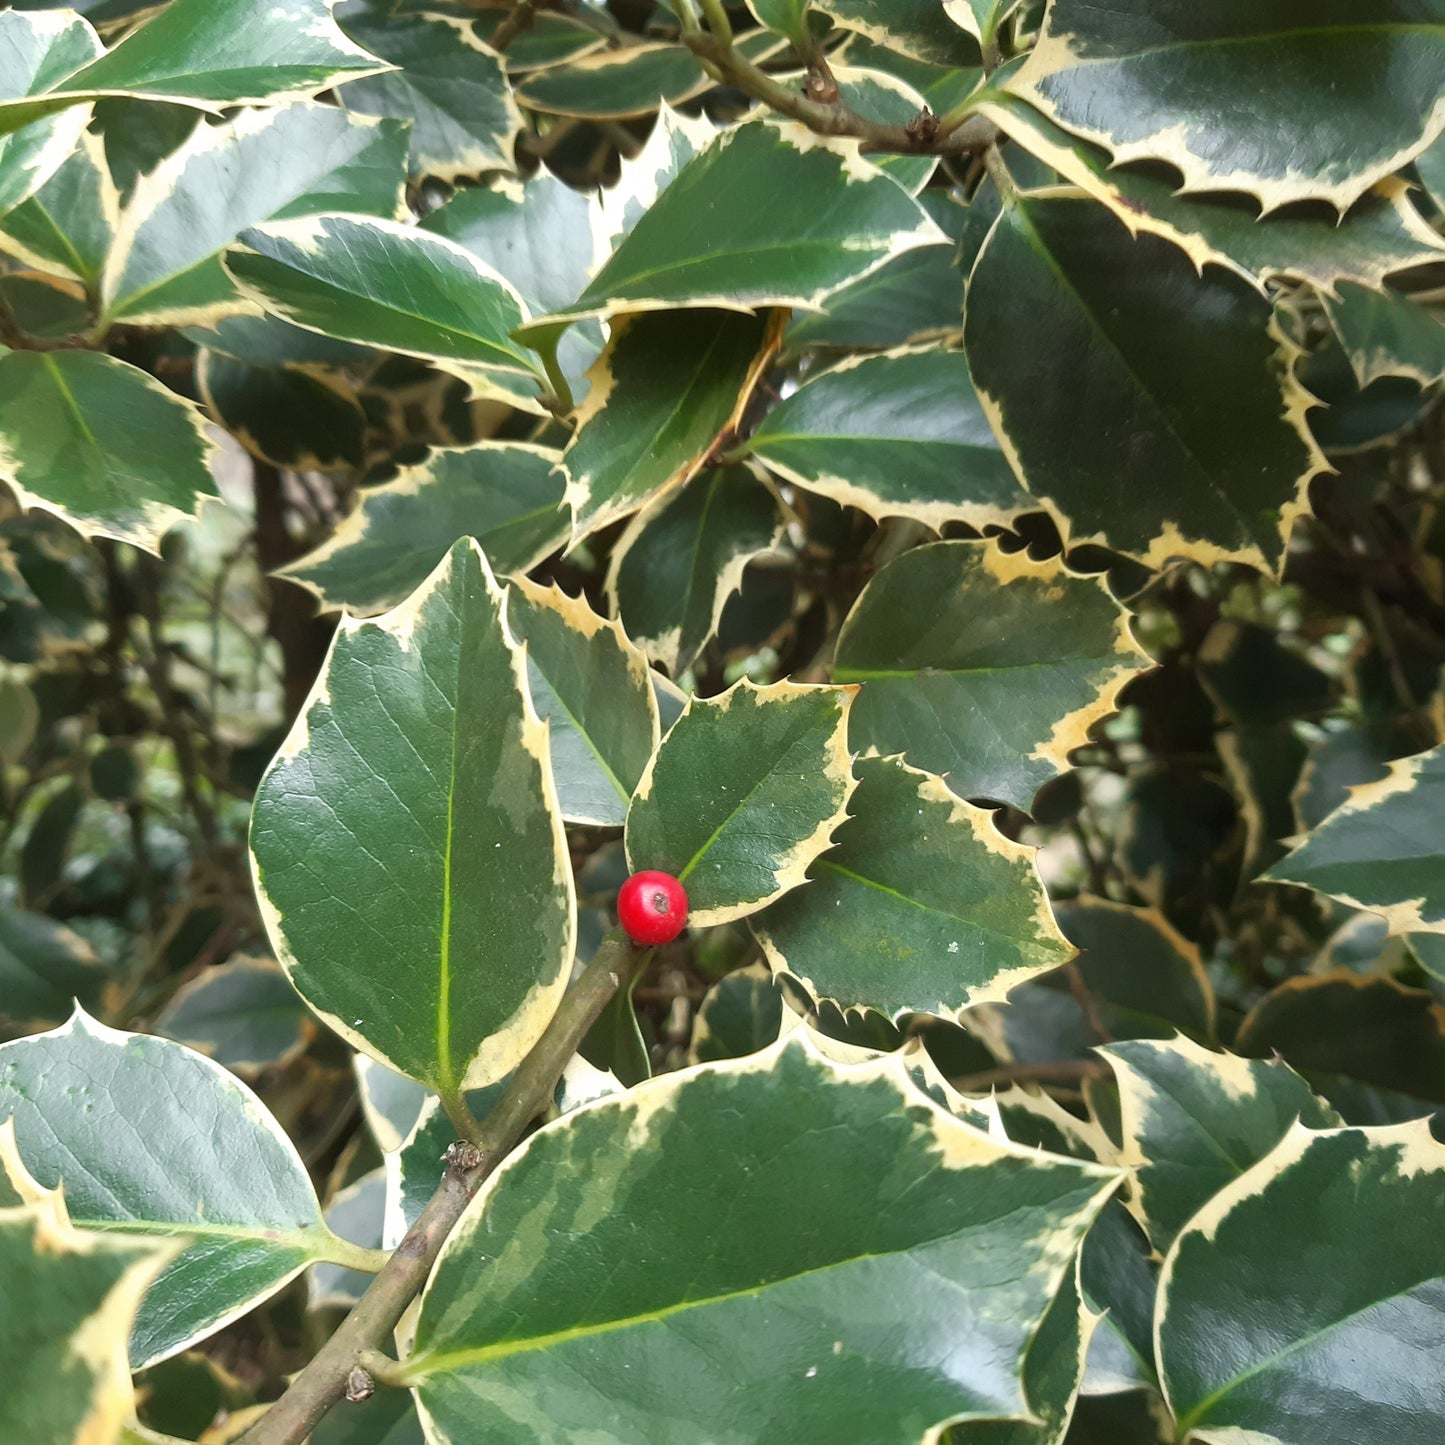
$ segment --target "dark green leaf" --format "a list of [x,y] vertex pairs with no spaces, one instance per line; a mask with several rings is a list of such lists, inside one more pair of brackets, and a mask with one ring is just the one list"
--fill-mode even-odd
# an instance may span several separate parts
[[734,311],[673,311],[634,316],[614,323],[607,347],[587,375],[592,388],[577,417],[578,431],[563,457],[569,476],[567,499],[574,512],[574,541],[677,489],[701,469],[718,439],[736,425],[774,345],[778,329],[765,317]]
[[973,376],[983,403],[1030,492],[1055,504],[1073,543],[1095,542],[1155,565],[1181,555],[1208,562],[1230,559],[1276,568],[1292,521],[1305,507],[1306,482],[1324,464],[1302,423],[1310,399],[1294,384],[1283,343],[1270,333],[1270,306],[1247,282],[1213,267],[1201,277],[1177,247],[1150,235],[1131,239],[1122,224],[1090,199],[1053,194],[1015,198],[1006,208],[974,266],[968,289],[965,336]]
[[1018,513],[1038,506],[1020,488],[975,394],[965,358],[959,351],[896,351],[851,360],[811,378],[767,415],[750,440],[753,454],[791,482],[867,512],[874,517],[907,516],[937,530],[948,520],[962,520],[973,526],[1008,525]]
[[500,57],[479,39],[471,21],[442,14],[380,14],[353,3],[342,9],[341,18],[348,35],[366,50],[401,68],[352,82],[340,94],[350,111],[411,121],[410,167],[413,174],[450,181],[496,169],[512,170],[512,145],[523,124]]
[[172,1041],[113,1031],[80,1012],[55,1031],[0,1046],[0,1119],[13,1116],[19,1159],[42,1188],[62,1187],[71,1218],[81,1227],[185,1241],[185,1247],[150,1289],[131,1334],[131,1363],[137,1369],[175,1353],[268,1298],[314,1259],[352,1260],[356,1252],[326,1230],[305,1167],[279,1125],[250,1090],[218,1065]]
[[[8,213],[0,224],[0,247],[40,270],[79,281],[93,289],[115,240],[119,219],[119,200],[99,139],[87,132],[64,162],[30,198]],[[30,130],[11,143],[30,138]],[[0,140],[0,152],[7,143]]]
[[782,996],[770,969],[762,962],[729,973],[710,988],[699,1006],[690,1041],[688,1063],[704,1063],[742,1057],[759,1051],[777,1041],[783,1031],[785,1009]]
[[797,127],[757,122],[727,130],[683,168],[624,237],[585,291],[558,319],[639,309],[716,305],[745,308],[777,306],[819,307],[828,294],[911,248],[938,242],[939,231],[927,214],[892,181],[856,156]]
[[[1152,156],[1178,167],[1188,190],[1237,190],[1257,195],[1268,208],[1311,197],[1349,206],[1375,181],[1398,169],[1437,136],[1445,119],[1445,30],[1436,0],[1379,0],[1364,9],[1349,0],[1303,6],[1295,0],[1251,0],[1206,7],[1185,0],[1116,0],[1103,7],[1086,0],[1052,0],[1040,39],[1011,85],[1062,125],[1109,148],[1116,162]],[[1412,78],[1408,87],[1396,83],[1403,72]]]
[[625,823],[630,799],[659,744],[659,725],[645,656],[630,643],[620,624],[596,616],[583,598],[571,598],[557,588],[545,589],[519,576],[509,587],[507,626],[526,647],[531,702],[549,726],[551,765],[562,815],[569,822],[620,828]]
[[813,0],[815,8],[828,15],[841,27],[858,31],[877,44],[918,60],[941,66],[960,66],[977,64],[978,48],[971,36],[948,16],[938,0]]
[[716,631],[725,603],[740,587],[744,569],[752,559],[778,546],[785,528],[775,496],[742,466],[703,470],[680,491],[668,494],[638,515],[613,548],[606,586],[611,606],[643,653],[676,676],[688,668]]
[[1341,282],[1334,294],[1322,293],[1320,298],[1350,362],[1361,389],[1383,376],[1408,377],[1426,388],[1445,377],[1445,325],[1437,315],[1406,296],[1391,291]]
[[291,220],[342,207],[359,214],[393,218],[402,214],[406,133],[400,125],[353,116],[333,106],[302,103],[280,109],[246,111],[226,126],[204,126],[138,184],[122,218],[102,286],[106,312],[112,322],[178,325],[206,322],[243,306],[220,264],[219,254],[247,228],[270,220]]
[[54,1022],[68,1016],[75,1000],[92,1008],[105,981],[105,973],[89,944],[70,929],[43,914],[31,913],[0,905],[0,1014],[13,1023]]
[[1316,1129],[1339,1123],[1332,1110],[1312,1093],[1303,1079],[1282,1063],[1247,1060],[1231,1054],[1210,1052],[1182,1037],[1171,1041],[1138,1040],[1115,1043],[1102,1049],[1119,1079],[1124,1138],[1120,1159],[1133,1170],[1137,1197],[1133,1204],[1156,1250],[1164,1252],[1197,1210],[1273,1150],[1298,1119]]
[[1445,745],[1423,754],[1392,763],[1386,779],[1354,788],[1348,802],[1334,812],[1266,876],[1274,880],[1301,884],[1386,917],[1393,933],[1445,932],[1445,832],[1439,824],[1445,813]]
[[1445,1429],[1445,1374],[1432,1365],[1444,1323],[1445,1237],[1438,1225],[1445,1194],[1445,1151],[1423,1121],[1390,1128],[1341,1130],[1317,1134],[1298,1126],[1275,1151],[1207,1204],[1178,1239],[1164,1264],[1156,1338],[1165,1386],[1182,1437],[1302,1445],[1333,1439],[1383,1445],[1420,1445]]
[[914,549],[887,566],[865,589],[839,634],[834,680],[864,684],[853,713],[850,737],[854,749],[906,754],[914,766],[943,775],[959,797],[998,799],[1028,811],[1036,788],[1066,769],[1070,751],[1086,742],[1089,728],[1111,712],[1119,689],[1146,664],[1128,629],[1126,617],[1096,580],[1069,574],[1058,561],[1034,563],[1023,553],[1007,555],[987,543],[941,542]]

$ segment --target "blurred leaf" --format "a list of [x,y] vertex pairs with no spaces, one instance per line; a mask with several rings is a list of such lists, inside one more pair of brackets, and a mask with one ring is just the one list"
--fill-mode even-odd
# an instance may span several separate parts
[[785,1015],[782,995],[767,964],[760,962],[727,974],[710,988],[700,1004],[692,1029],[688,1063],[709,1063],[754,1054],[774,1043],[780,1036]]
[[0,1016],[19,1024],[49,1023],[66,1018],[76,1001],[88,1008],[95,1007],[107,974],[89,944],[70,929],[44,915],[0,906]]
[[242,957],[222,965],[208,968],[182,987],[155,1020],[154,1031],[181,1041],[235,1072],[254,1071],[284,1062],[302,1049],[310,1036],[309,1018],[300,999],[278,966],[269,959]]
[[[119,221],[119,200],[99,138],[88,133],[78,136],[76,148],[30,198],[8,212],[0,224],[0,247],[41,271],[80,281],[93,289],[114,243]],[[29,130],[8,141],[0,140],[0,172],[4,166],[3,153],[7,144],[14,145],[30,136]],[[38,133],[66,118],[35,127]]]

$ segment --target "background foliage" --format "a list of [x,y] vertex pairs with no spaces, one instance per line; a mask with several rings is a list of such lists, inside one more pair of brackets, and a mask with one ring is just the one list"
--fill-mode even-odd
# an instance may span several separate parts
[[371,1341],[403,1360],[391,1386],[317,1425],[316,1445],[487,1439],[1152,1442],[1191,1438],[1416,1445],[1445,1431],[1440,1339],[1445,1155],[1429,1121],[1445,1101],[1445,239],[1445,4],[1211,0],[722,0],[492,5],[480,0],[88,0],[69,9],[18,1],[0,12],[0,1043],[0,1341],[18,1362],[0,1396],[7,1439],[234,1440],[318,1350],[446,1179],[441,1155],[519,1079],[631,869],[662,867],[684,878],[694,925],[601,1007],[546,1109],[556,1122],[508,1160],[444,1245],[419,1310]]

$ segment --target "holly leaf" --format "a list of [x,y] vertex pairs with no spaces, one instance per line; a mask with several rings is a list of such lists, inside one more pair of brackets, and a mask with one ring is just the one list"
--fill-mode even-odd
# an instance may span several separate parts
[[386,64],[352,44],[336,25],[331,12],[337,0],[273,0],[260,12],[251,0],[175,0],[103,54],[93,36],[89,53],[68,49],[69,71],[50,79],[42,93],[27,99],[24,91],[0,101],[0,135],[11,133],[41,118],[102,96],[137,96],[218,111],[224,107],[268,104],[313,96],[351,78],[387,68]]
[[75,1000],[93,1007],[108,976],[92,948],[81,936],[46,915],[0,905],[0,987],[6,1018],[14,1023],[49,1022],[67,1017]]
[[[88,130],[79,137],[75,148],[35,192],[0,219],[0,248],[46,274],[76,280],[94,289],[114,241],[119,222],[119,200],[99,138]],[[32,132],[28,130],[14,140],[26,139]],[[0,139],[0,153],[8,142]]]
[[1282,276],[1302,279],[1329,293],[1342,278],[1376,289],[1390,273],[1445,260],[1445,245],[1412,204],[1408,184],[1394,176],[1377,181],[1339,218],[1292,212],[1259,216],[1254,206],[1237,197],[1185,194],[1150,170],[1112,166],[1108,152],[1064,131],[1023,100],[1005,91],[991,90],[978,102],[978,111],[1030,153],[1109,208],[1131,232],[1157,235],[1182,249],[1200,272],[1210,263],[1229,268],[1257,286]]
[[[1188,0],[1117,0],[1104,8],[1085,0],[1051,0],[1037,45],[1008,85],[1068,129],[1110,149],[1116,163],[1146,158],[1167,161],[1182,173],[1185,190],[1240,190],[1260,198],[1267,211],[1292,201],[1322,198],[1344,210],[1375,182],[1403,166],[1445,129],[1445,36],[1434,4],[1421,9],[1409,0],[1382,0],[1364,12],[1351,5],[1301,7],[1288,0],[1204,9]],[[1409,88],[1394,83],[1403,71],[1414,77]]]
[[433,177],[447,182],[493,170],[513,170],[513,144],[524,123],[507,78],[502,57],[481,41],[470,19],[430,12],[393,14],[350,3],[341,13],[345,30],[361,47],[399,68],[350,82],[340,94],[349,111],[410,121],[410,170],[414,177]]
[[[973,268],[966,299],[965,344],[980,398],[1027,489],[1054,504],[1070,544],[1095,542],[1158,566],[1179,555],[1203,562],[1236,560],[1271,569],[1280,565],[1290,525],[1307,507],[1307,483],[1325,464],[1303,421],[1312,400],[1294,383],[1283,341],[1271,333],[1270,305],[1246,282],[1215,267],[1200,276],[1178,248],[1150,235],[1134,238],[1102,208],[1084,197],[1047,194],[1011,197]],[[1087,386],[1053,385],[1060,374],[1087,376]],[[1167,337],[1167,362],[1157,349]]]
[[527,443],[486,441],[469,447],[434,450],[423,463],[402,470],[392,482],[360,491],[358,504],[320,547],[279,571],[313,592],[324,609],[373,614],[396,605],[426,578],[458,537],[474,536],[499,573],[525,572],[566,541],[570,524],[561,506],[566,483],[557,451]]
[[[131,1333],[130,1358],[135,1370],[170,1356],[212,1333],[271,1296],[315,1259],[357,1262],[358,1251],[326,1230],[305,1166],[280,1126],[251,1091],[219,1065],[175,1042],[111,1030],[79,1011],[55,1031],[0,1045],[0,1119],[12,1118],[19,1162],[42,1190],[62,1187],[70,1215],[78,1226],[114,1234],[180,1240],[184,1246],[149,1288]],[[24,1194],[13,1159],[4,1165]]]
[[263,910],[276,957],[308,1004],[354,1046],[447,1097],[501,1078],[527,1052],[548,1021],[571,970],[576,916],[566,841],[551,779],[546,734],[528,699],[524,653],[503,624],[503,595],[476,543],[463,539],[407,601],[371,622],[344,616],[312,698],[258,787],[250,843]]
[[135,1405],[125,1342],[141,1298],[178,1247],[161,1242],[107,1237],[72,1228],[58,1196],[27,1207],[0,1208],[0,1272],[5,1277],[7,1307],[0,1318],[0,1347],[12,1365],[0,1394],[0,1428],[9,1439],[28,1442],[115,1441]]
[[716,632],[725,604],[739,590],[748,562],[778,546],[785,528],[776,497],[741,466],[705,469],[680,490],[667,493],[636,516],[612,550],[606,587],[609,604],[643,654],[676,676],[688,668]]
[[658,869],[676,876],[689,893],[689,921],[703,927],[743,917],[803,883],[808,865],[829,846],[854,787],[845,740],[851,689],[784,683],[760,687],[744,680],[714,699],[692,698],[661,744],[636,791],[627,816],[626,843],[629,870]]
[[1264,876],[1275,881],[1297,883],[1385,917],[1392,933],[1445,933],[1445,838],[1438,823],[1445,807],[1445,748],[1444,744],[1428,752],[1391,763],[1385,779],[1351,788],[1349,800],[1325,819],[1303,842]]
[[155,1020],[154,1031],[186,1044],[234,1072],[253,1072],[284,1063],[301,1052],[314,1033],[302,1002],[274,960],[243,956],[206,970],[182,986]]
[[[44,93],[101,53],[102,46],[90,24],[70,11],[35,13],[11,8],[0,14],[0,134],[0,217],[4,216],[44,184],[79,144],[89,119],[88,107],[78,106],[20,130],[4,122],[8,105],[23,103],[25,97]],[[32,120],[50,113],[40,107]]]
[[526,315],[525,305],[509,284],[475,255],[445,238],[394,222],[335,214],[250,228],[222,254],[226,270],[243,294],[271,313],[310,331],[427,360],[483,389],[497,373],[519,385],[536,374],[534,357],[510,337]]
[[828,142],[796,125],[753,122],[723,132],[683,167],[618,242],[612,254],[574,303],[544,320],[553,324],[623,311],[712,306],[745,309],[794,306],[818,310],[827,294],[914,247],[938,242],[941,233],[926,213],[890,179],[841,142]]
[[154,552],[169,527],[198,513],[202,498],[217,496],[209,465],[217,444],[208,436],[199,408],[175,395],[144,371],[97,351],[61,350],[48,352],[14,351],[0,357],[0,477],[9,483],[22,504],[53,512],[85,536],[111,537]]
[[1326,1128],[1339,1122],[1332,1109],[1313,1094],[1304,1080],[1283,1063],[1244,1059],[1231,1054],[1215,1053],[1181,1037],[1169,1041],[1137,1040],[1113,1043],[1101,1050],[1113,1068],[1119,1084],[1123,1134],[1120,1162],[1133,1169],[1136,1197],[1133,1207],[1156,1250],[1164,1252],[1197,1210],[1273,1150],[1299,1119],[1311,1127]]
[[767,318],[734,311],[672,311],[632,316],[613,324],[606,349],[588,372],[589,395],[577,415],[577,432],[562,458],[569,477],[567,501],[573,512],[572,541],[576,541],[677,490],[701,470],[719,439],[737,425],[759,378],[777,347],[782,325]]
[[1165,1393],[1182,1435],[1195,1431],[1203,1439],[1247,1438],[1265,1443],[1367,1438],[1374,1445],[1410,1445],[1438,1434],[1445,1423],[1445,1376],[1420,1364],[1431,1356],[1442,1327],[1445,1244],[1437,1223],[1445,1192],[1445,1151],[1431,1136],[1428,1120],[1398,1126],[1313,1133],[1300,1124],[1269,1155],[1207,1203],[1180,1234],[1163,1266],[1156,1339]]
[[959,800],[936,778],[890,758],[864,758],[855,763],[857,787],[831,850],[810,865],[808,887],[797,889],[752,918],[751,925],[775,971],[797,979],[815,1000],[830,1000],[845,1010],[870,1009],[896,1021],[911,1013],[953,1016],[968,1007],[1004,999],[1015,985],[1067,962],[1071,951],[1055,923],[1035,867],[1034,850],[1003,838],[987,813]]
[[976,65],[978,61],[978,48],[972,36],[950,17],[936,0],[813,0],[814,8],[831,17],[838,26],[860,33],[875,43],[916,60],[940,66],[958,67]]
[[1333,294],[1322,293],[1320,298],[1361,390],[1383,376],[1405,376],[1428,388],[1445,377],[1445,325],[1437,315],[1409,297],[1387,289],[1374,289],[1342,282]]
[[358,214],[397,218],[404,212],[406,132],[399,124],[352,116],[334,106],[304,103],[278,109],[246,111],[225,126],[200,126],[180,148],[139,181],[121,219],[102,285],[106,317],[112,322],[155,325],[204,324],[245,306],[220,264],[220,253],[248,228],[264,222],[316,215],[342,204]]
[[[739,1438],[765,1439],[780,1420],[806,1418],[820,1439],[904,1439],[943,1421],[1026,1412],[1021,1376],[1029,1343],[1060,1286],[1079,1239],[1114,1183],[1108,1171],[995,1143],[925,1099],[893,1060],[844,1069],[795,1040],[737,1062],[684,1069],[572,1114],[536,1134],[496,1173],[449,1238],[425,1292],[406,1374],[438,1439],[460,1440],[508,1428],[526,1402],[546,1398],[548,1429],[592,1433],[601,1445],[644,1438],[715,1439],[720,1417]],[[696,1190],[728,1160],[729,1200],[725,1210],[698,1209]],[[551,1246],[542,1256],[525,1247],[526,1221],[545,1222]],[[957,1355],[960,1321],[966,1322],[970,1349]],[[669,1388],[682,1372],[690,1383],[681,1396]],[[657,1243],[646,1252],[627,1246],[640,1237]]]
[[562,815],[569,822],[620,828],[626,821],[629,801],[645,772],[660,737],[658,718],[646,657],[630,643],[620,624],[598,617],[582,598],[571,598],[557,588],[544,588],[520,576],[511,583],[507,611],[508,626],[526,647],[530,697],[540,716],[548,722],[551,764]]
[[905,754],[914,766],[942,776],[957,796],[1001,800],[1027,811],[1038,787],[1067,768],[1070,751],[1086,742],[1089,728],[1112,711],[1120,688],[1148,664],[1128,630],[1127,617],[1096,580],[1069,573],[1059,561],[1039,563],[983,543],[942,541],[907,551],[877,574],[859,598],[840,632],[833,674],[835,681],[863,685],[851,716],[850,743],[855,750]]
[[853,358],[808,379],[768,413],[751,437],[751,453],[788,481],[864,511],[875,518],[906,516],[936,530],[953,519],[974,526],[1007,525],[1021,512],[1038,506],[1021,490],[980,406],[963,353],[929,349],[891,351],[878,356]]

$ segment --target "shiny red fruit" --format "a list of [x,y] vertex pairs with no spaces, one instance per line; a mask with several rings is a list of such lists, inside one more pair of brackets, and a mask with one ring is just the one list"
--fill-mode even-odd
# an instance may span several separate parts
[[644,870],[629,877],[621,887],[618,898],[618,919],[623,930],[634,943],[646,946],[664,945],[676,938],[684,928],[688,912],[687,894],[678,879],[667,873],[654,870]]

